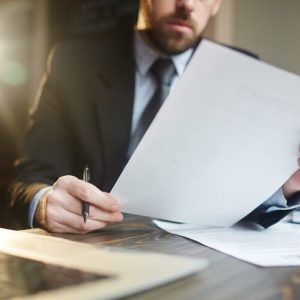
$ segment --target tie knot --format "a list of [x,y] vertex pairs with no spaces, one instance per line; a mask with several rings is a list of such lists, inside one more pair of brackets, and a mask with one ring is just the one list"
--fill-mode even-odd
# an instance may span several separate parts
[[172,82],[173,77],[176,75],[176,70],[174,65],[171,59],[168,59],[158,58],[153,64],[150,69],[152,73],[157,81],[159,85],[163,85],[170,86]]

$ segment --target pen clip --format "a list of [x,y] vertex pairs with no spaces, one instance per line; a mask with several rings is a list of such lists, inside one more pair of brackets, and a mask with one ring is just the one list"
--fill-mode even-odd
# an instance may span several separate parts
[[90,172],[88,166],[85,166],[83,173],[83,181],[88,182],[90,181]]

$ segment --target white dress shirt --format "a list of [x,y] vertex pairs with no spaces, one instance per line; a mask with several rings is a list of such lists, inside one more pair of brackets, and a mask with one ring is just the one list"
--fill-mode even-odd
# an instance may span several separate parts
[[[135,94],[133,111],[132,128],[131,135],[135,130],[140,118],[143,112],[153,95],[157,88],[157,84],[150,71],[150,69],[154,62],[160,57],[158,53],[154,50],[145,42],[137,31],[135,31],[134,40],[134,52],[136,68],[135,69]],[[181,54],[175,55],[170,57],[174,65],[176,70],[176,74],[173,79],[171,85],[171,92],[179,78],[181,77],[193,53],[193,49],[190,49]]]

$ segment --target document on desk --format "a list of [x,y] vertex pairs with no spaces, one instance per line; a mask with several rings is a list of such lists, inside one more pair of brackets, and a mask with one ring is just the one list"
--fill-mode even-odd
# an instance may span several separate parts
[[180,224],[158,221],[153,221],[157,226],[171,233],[189,238],[207,246],[232,256],[241,260],[261,266],[269,267],[276,266],[300,266],[300,236],[299,225],[285,222],[280,222],[271,227],[266,230],[261,228],[254,224],[248,225],[238,225],[228,228],[220,228],[202,229],[194,225]]
[[230,226],[245,216],[271,196],[288,178],[297,168],[298,145],[300,141],[300,77],[267,64],[229,48],[204,40],[196,52],[181,79],[164,104],[113,188],[112,193],[120,202],[121,207],[124,212],[186,223],[196,223],[203,226]]

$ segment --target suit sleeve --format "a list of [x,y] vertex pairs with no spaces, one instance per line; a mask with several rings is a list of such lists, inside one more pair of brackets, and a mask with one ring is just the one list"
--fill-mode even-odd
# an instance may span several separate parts
[[247,221],[254,222],[266,228],[270,227],[279,221],[300,205],[300,192],[295,194],[287,200],[284,197],[280,188],[279,190],[266,201],[252,212],[240,221]]
[[40,189],[48,185],[52,185],[61,174],[70,174],[70,166],[72,158],[70,157],[71,137],[61,93],[59,85],[56,81],[56,74],[59,70],[60,63],[58,57],[58,51],[54,50],[50,56],[48,61],[47,70],[41,82],[36,100],[30,112],[30,124],[28,129],[23,153],[19,160],[15,164],[15,174],[14,179],[9,188],[8,192],[10,204],[17,219],[23,227],[28,227],[28,216],[30,203],[34,194]]

